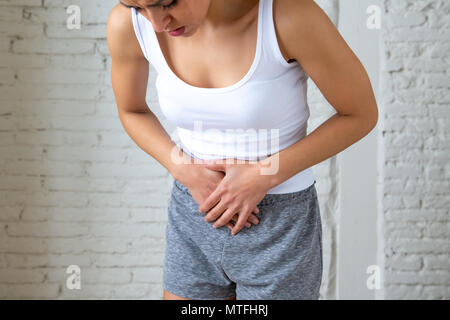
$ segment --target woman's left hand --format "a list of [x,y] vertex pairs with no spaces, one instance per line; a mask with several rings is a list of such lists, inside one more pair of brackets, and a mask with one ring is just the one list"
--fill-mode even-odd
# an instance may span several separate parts
[[269,176],[261,174],[261,166],[260,162],[250,162],[241,160],[239,164],[235,158],[232,164],[226,162],[225,158],[220,160],[204,161],[204,166],[210,170],[221,171],[225,173],[224,177],[217,187],[203,203],[199,208],[199,212],[208,212],[205,218],[205,222],[211,222],[218,219],[214,224],[215,229],[228,224],[237,213],[239,217],[231,232],[235,236],[244,226],[253,209],[259,204],[271,187],[269,180]]

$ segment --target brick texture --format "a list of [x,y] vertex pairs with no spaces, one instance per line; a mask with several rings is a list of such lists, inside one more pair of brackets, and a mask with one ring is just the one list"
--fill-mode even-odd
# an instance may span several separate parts
[[381,106],[384,116],[380,123],[383,127],[382,136],[385,147],[383,210],[384,208],[385,299],[450,299],[450,293],[450,214],[449,133],[448,127],[450,117],[449,98],[449,63],[448,59],[450,32],[450,3],[446,1],[432,0],[408,1],[386,0],[383,24],[382,38],[383,48],[381,78],[382,83]]
[[[172,179],[161,165],[137,147],[124,131],[118,118],[110,80],[110,61],[105,35],[107,17],[116,1],[82,0],[0,0],[0,299],[116,299],[160,299],[162,295],[162,268],[165,246],[164,232],[167,206]],[[385,147],[384,183],[385,296],[389,299],[442,299],[450,297],[449,184],[448,138],[449,98],[448,90],[449,2],[442,0],[386,0],[383,20],[382,93],[380,106],[384,116],[380,124]],[[314,167],[323,222],[324,275],[320,299],[334,299],[336,290],[336,239],[338,221],[336,185],[339,181],[336,161],[334,157]],[[335,112],[311,81],[309,96],[311,110],[309,133]],[[155,71],[151,67],[147,103],[170,134],[174,129],[161,114],[154,85]],[[78,5],[81,10],[81,30],[66,28],[68,5]],[[77,264],[81,269],[81,290],[68,289],[66,268]],[[336,24],[338,15],[339,0],[320,0],[320,4]]]
[[[162,166],[136,146],[126,133],[120,123],[110,82],[110,59],[105,36],[107,17],[115,1],[69,0],[0,0],[0,261],[0,298],[51,298],[64,299],[68,298],[105,299],[117,298],[160,299],[162,295],[162,268],[165,246],[164,235],[167,205],[172,179]],[[324,276],[322,298],[333,297],[333,269],[331,256],[335,254],[335,224],[332,211],[324,210]],[[333,182],[333,159],[316,168],[320,183],[321,202],[335,201],[327,195]],[[151,67],[147,102],[168,132],[172,133],[174,129],[163,116],[157,102],[156,89],[154,85],[155,71]],[[321,117],[329,115],[331,108],[311,83],[312,118],[320,124]],[[81,267],[81,290],[69,289],[66,285],[66,268],[72,264]],[[78,5],[81,10],[81,29],[68,29],[66,8],[71,5]],[[335,22],[337,18],[337,0],[323,0],[319,2]]]

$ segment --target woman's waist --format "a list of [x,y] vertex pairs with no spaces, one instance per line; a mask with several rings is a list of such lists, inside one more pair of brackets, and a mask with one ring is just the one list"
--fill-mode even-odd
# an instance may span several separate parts
[[[267,194],[282,194],[296,192],[306,189],[316,182],[311,166],[297,173],[278,185],[268,190]],[[211,160],[224,159],[226,163],[235,164],[240,164],[237,160],[260,161],[272,156],[272,154],[250,154],[246,153],[238,154],[231,152],[228,154],[218,154],[197,152],[189,149],[185,146],[180,148],[189,156],[194,159]],[[264,175],[269,176],[277,173],[279,168],[279,157],[275,157],[264,164]]]
[[260,136],[247,136],[230,135],[219,137],[210,136],[206,137],[196,137],[184,132],[179,132],[179,136],[181,144],[181,148],[189,155],[193,158],[208,160],[219,159],[229,159],[254,160],[258,161],[266,158],[290,146],[300,140],[306,135],[302,132],[298,132],[288,135],[281,136],[275,133],[269,136],[260,135]]

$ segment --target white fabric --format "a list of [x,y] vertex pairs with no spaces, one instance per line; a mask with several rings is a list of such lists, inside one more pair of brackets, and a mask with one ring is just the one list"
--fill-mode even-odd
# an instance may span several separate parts
[[[260,0],[258,12],[258,32],[256,56],[248,73],[239,81],[233,85],[222,88],[201,88],[190,85],[182,80],[171,70],[164,57],[151,22],[133,8],[131,9],[134,29],[144,55],[157,72],[156,85],[161,110],[168,120],[175,125],[184,151],[192,157],[202,159],[223,159],[230,158],[250,160],[261,160],[286,148],[305,137],[307,133],[307,121],[310,115],[309,107],[307,103],[307,75],[296,61],[292,63],[286,62],[278,46],[273,17],[273,0]],[[312,168],[307,168],[272,189],[267,193],[288,193],[305,189],[314,183]]]

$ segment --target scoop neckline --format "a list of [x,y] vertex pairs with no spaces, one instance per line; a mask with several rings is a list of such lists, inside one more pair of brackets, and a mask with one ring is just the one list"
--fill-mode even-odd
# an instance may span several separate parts
[[[264,0],[259,0],[258,5],[258,14],[257,33],[257,37],[256,52],[252,63],[250,68],[244,77],[240,80],[234,84],[226,87],[218,88],[207,88],[194,86],[189,84],[177,76],[172,70],[168,64],[162,50],[158,39],[151,23],[147,18],[143,17],[149,26],[150,30],[151,30],[150,34],[153,39],[157,45],[157,50],[166,70],[170,76],[176,80],[179,84],[192,90],[204,93],[221,93],[231,91],[240,87],[246,83],[255,71],[259,63],[261,54],[262,38],[262,20],[263,14],[262,9]],[[139,15],[139,11],[135,10]]]

